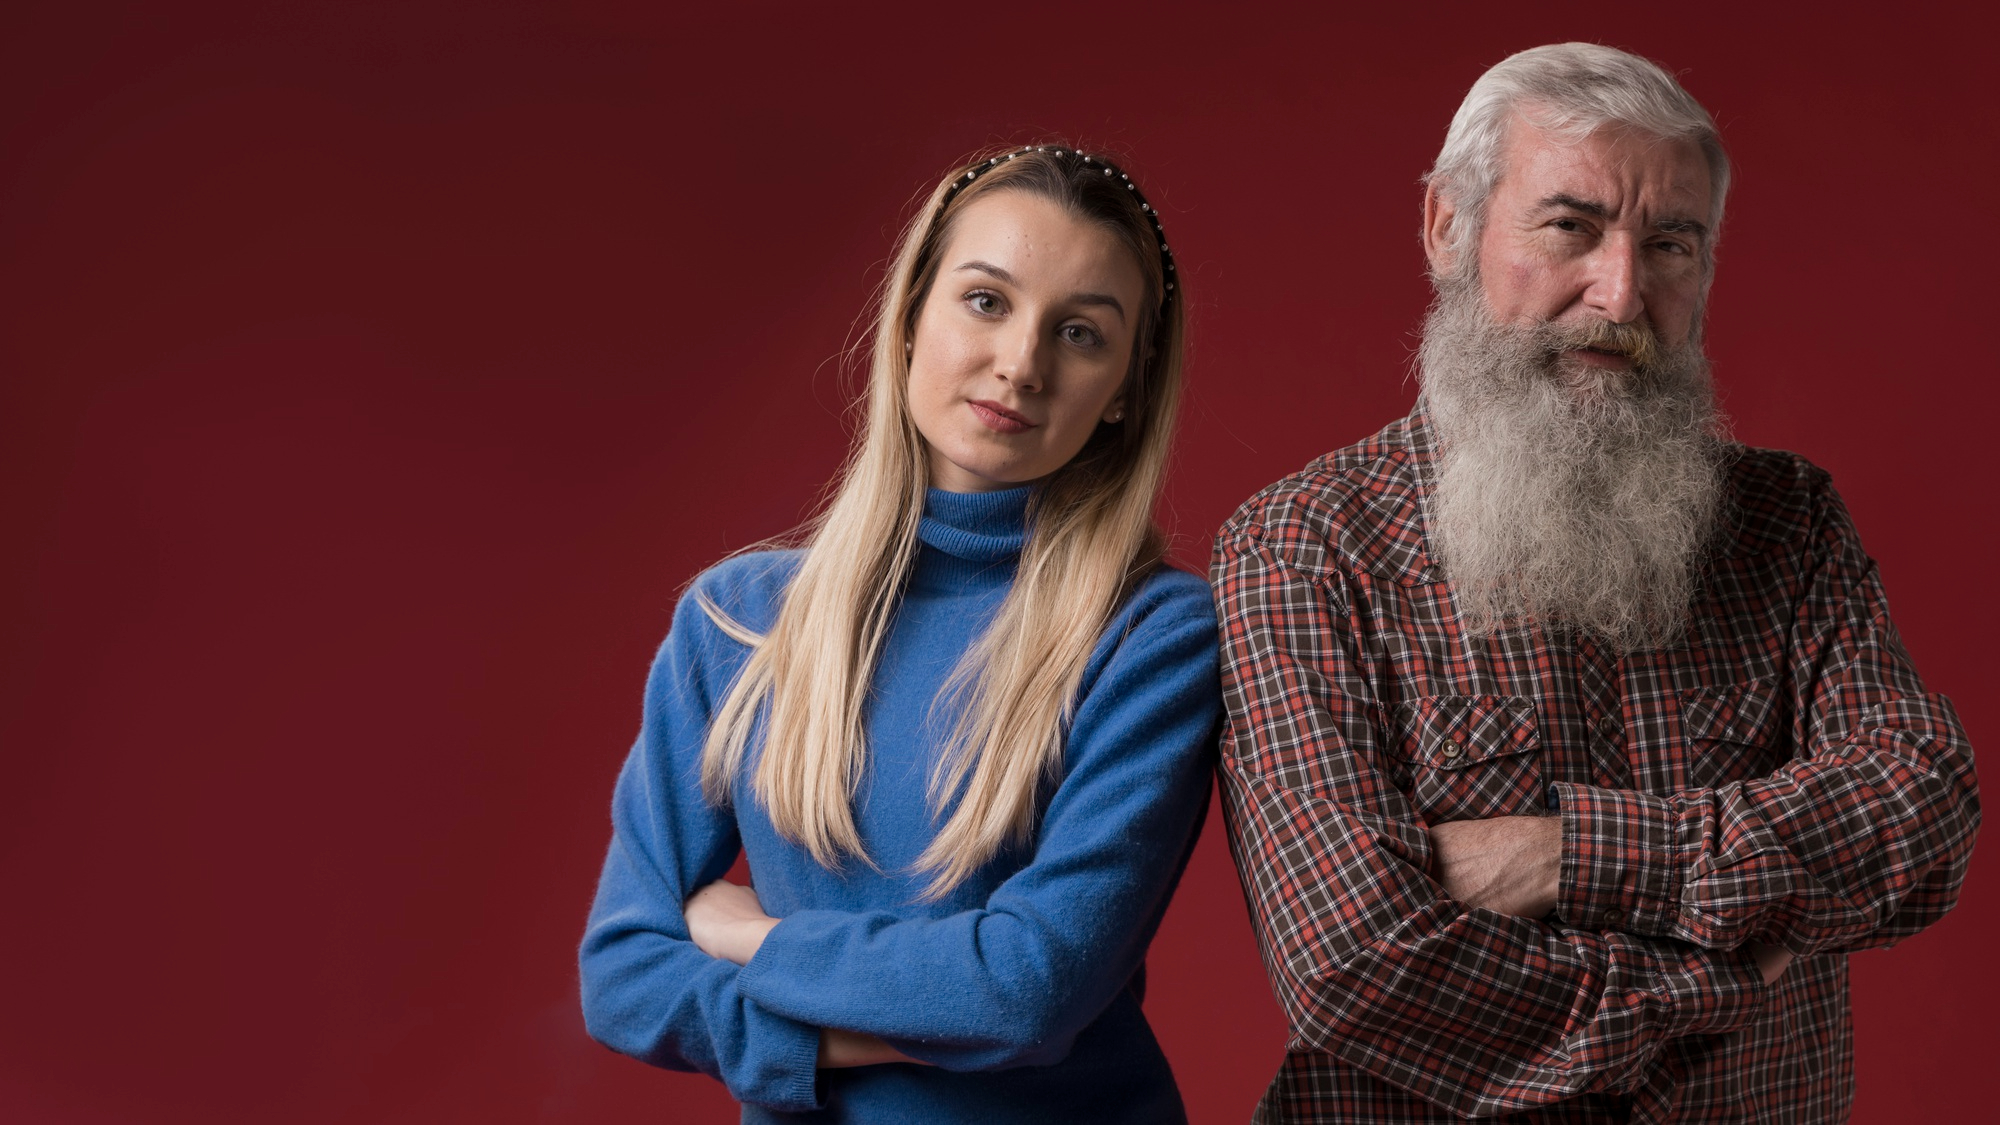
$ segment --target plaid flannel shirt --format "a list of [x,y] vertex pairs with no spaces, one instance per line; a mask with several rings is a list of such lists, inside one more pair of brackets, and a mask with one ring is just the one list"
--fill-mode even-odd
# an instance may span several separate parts
[[[1632,656],[1527,626],[1480,641],[1465,636],[1424,534],[1434,439],[1423,407],[1364,442],[1321,459],[1249,500],[1220,531],[1212,573],[1220,607],[1228,724],[1221,769],[1229,834],[1270,978],[1290,1024],[1288,1054],[1257,1112],[1257,1121],[1419,1122],[1498,1116],[1520,1122],[1825,1122],[1845,1119],[1853,1091],[1846,951],[1890,944],[1936,920],[1954,904],[1979,818],[1971,751],[1949,701],[1925,690],[1891,624],[1878,578],[1827,475],[1794,454],[1739,448],[1728,473],[1729,519],[1709,560],[1683,642]],[[1557,911],[1537,921],[1457,904],[1437,883],[1427,824],[1560,808],[1563,850]],[[1748,944],[1781,943],[1799,956],[1774,986],[1763,985]]]

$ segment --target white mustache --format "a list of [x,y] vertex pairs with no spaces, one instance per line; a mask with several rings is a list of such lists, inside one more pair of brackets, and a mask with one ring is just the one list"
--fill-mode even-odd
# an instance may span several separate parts
[[1619,323],[1598,319],[1579,322],[1545,322],[1536,329],[1535,341],[1550,355],[1572,350],[1592,349],[1628,356],[1636,370],[1645,373],[1658,366],[1665,357],[1666,348],[1649,325],[1638,323]]

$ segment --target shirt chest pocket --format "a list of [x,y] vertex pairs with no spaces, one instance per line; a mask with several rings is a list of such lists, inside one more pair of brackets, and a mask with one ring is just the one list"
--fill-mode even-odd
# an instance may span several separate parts
[[1683,728],[1688,745],[1687,779],[1689,788],[1710,788],[1765,775],[1776,769],[1785,756],[1779,752],[1784,742],[1785,709],[1774,681],[1756,680],[1745,683],[1682,692],[1681,705]]
[[1427,823],[1439,823],[1496,816],[1539,813],[1543,806],[1542,743],[1532,700],[1509,696],[1423,696],[1402,709],[1404,750],[1409,767],[1409,794]]

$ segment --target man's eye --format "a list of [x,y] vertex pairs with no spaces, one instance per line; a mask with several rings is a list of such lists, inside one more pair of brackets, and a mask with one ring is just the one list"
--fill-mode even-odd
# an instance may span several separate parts
[[1554,221],[1553,225],[1558,229],[1567,232],[1577,232],[1582,229],[1580,224],[1575,219],[1559,219]]

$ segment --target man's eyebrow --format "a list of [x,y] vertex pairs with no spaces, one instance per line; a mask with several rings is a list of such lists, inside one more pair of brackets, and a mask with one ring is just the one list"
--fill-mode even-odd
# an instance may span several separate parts
[[1655,221],[1654,228],[1663,233],[1679,233],[1692,234],[1698,239],[1705,240],[1708,234],[1708,227],[1703,223],[1689,218],[1675,217],[1664,217]]
[[[1601,203],[1582,199],[1563,193],[1557,193],[1540,200],[1541,209],[1566,209],[1599,218],[1609,218],[1611,209]],[[1704,241],[1709,233],[1706,224],[1691,218],[1671,216],[1658,219],[1652,224],[1654,229],[1662,233],[1691,234]]]
[[[1109,307],[1123,322],[1126,318],[1126,313],[1121,302],[1113,295],[1101,293],[1080,293],[1070,296],[1070,302],[1079,305]],[[956,267],[954,272],[972,271],[985,274],[1005,284],[1018,285],[1018,281],[1005,268],[980,260],[969,260]]]
[[1605,204],[1585,200],[1563,193],[1556,193],[1542,199],[1538,205],[1543,209],[1567,209],[1600,218],[1609,218],[1610,210]]

